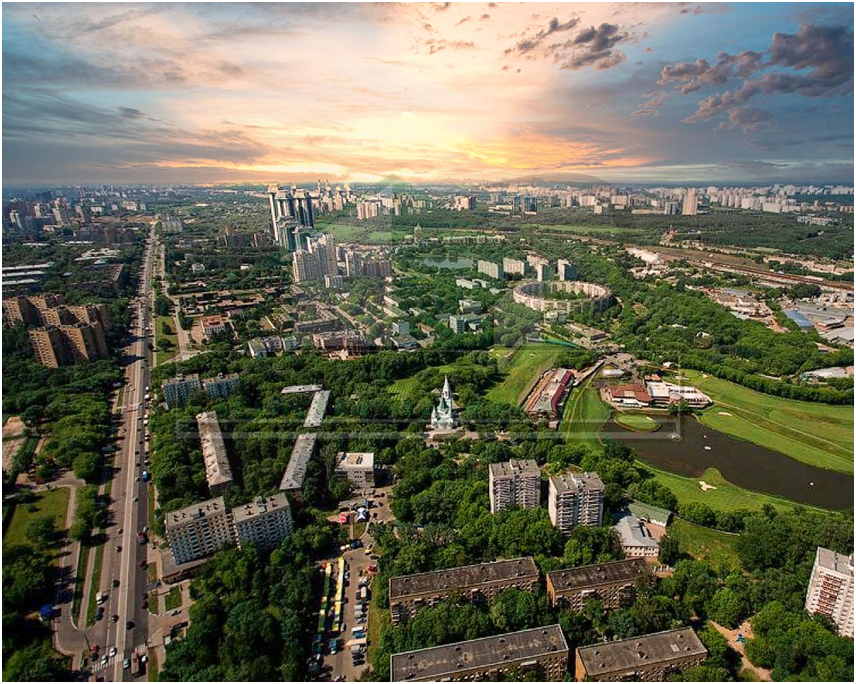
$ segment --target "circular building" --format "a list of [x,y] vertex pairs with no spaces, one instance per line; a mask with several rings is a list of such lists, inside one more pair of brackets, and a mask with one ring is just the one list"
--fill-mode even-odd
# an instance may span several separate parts
[[567,313],[588,310],[599,312],[606,310],[613,302],[613,296],[611,290],[607,287],[591,283],[579,281],[559,281],[541,282],[537,281],[520,285],[513,290],[513,299],[517,303],[539,312],[556,311]]

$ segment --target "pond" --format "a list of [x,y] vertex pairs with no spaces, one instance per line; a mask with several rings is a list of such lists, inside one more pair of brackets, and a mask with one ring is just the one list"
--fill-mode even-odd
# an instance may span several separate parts
[[705,426],[692,417],[651,417],[662,425],[657,432],[642,434],[628,430],[610,419],[603,428],[604,438],[626,441],[635,449],[640,459],[660,469],[688,477],[698,477],[708,468],[717,468],[725,479],[737,486],[750,490],[783,497],[795,502],[830,509],[853,508],[853,476],[808,465],[780,453],[752,443],[734,438]]
[[475,262],[471,259],[462,257],[449,257],[427,256],[422,259],[423,264],[436,267],[440,269],[459,270],[465,269],[467,270],[472,268]]

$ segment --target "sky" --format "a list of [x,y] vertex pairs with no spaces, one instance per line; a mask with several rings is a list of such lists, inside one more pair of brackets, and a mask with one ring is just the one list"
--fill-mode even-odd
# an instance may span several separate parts
[[236,182],[379,181],[396,178],[418,183],[499,181],[536,176],[547,179],[591,177],[614,183],[705,182],[853,182],[853,8],[852,4],[715,3],[151,3],[2,3],[3,64],[2,68],[3,184]]

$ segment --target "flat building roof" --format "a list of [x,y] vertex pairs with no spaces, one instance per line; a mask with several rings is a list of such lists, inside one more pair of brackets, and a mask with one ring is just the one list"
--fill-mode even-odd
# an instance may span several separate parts
[[631,581],[651,573],[644,559],[630,559],[605,563],[589,565],[559,570],[548,573],[547,577],[556,591],[565,591],[623,581]]
[[454,589],[463,589],[496,582],[510,580],[520,577],[539,577],[539,571],[531,556],[451,568],[435,571],[394,577],[390,578],[389,595],[390,599],[402,599],[412,595],[427,593],[436,593]]
[[305,478],[307,466],[314,452],[317,439],[317,433],[306,433],[298,435],[287,466],[279,487],[283,491],[288,491],[301,489]]
[[426,680],[445,680],[462,669],[485,669],[556,654],[568,653],[568,646],[559,624],[542,627],[391,655],[391,681]]
[[608,643],[577,648],[577,654],[584,667],[588,677],[603,677],[611,674],[695,656],[707,656],[707,651],[691,627],[687,627]]

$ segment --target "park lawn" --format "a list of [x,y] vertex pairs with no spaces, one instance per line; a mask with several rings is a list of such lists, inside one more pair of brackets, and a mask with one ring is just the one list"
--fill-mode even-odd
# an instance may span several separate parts
[[729,571],[739,568],[739,561],[736,550],[737,534],[730,534],[713,529],[701,526],[679,518],[675,518],[668,528],[669,535],[677,540],[681,551],[690,555],[695,559],[704,560],[716,569]]
[[522,401],[540,376],[542,372],[549,368],[564,350],[563,346],[541,343],[525,343],[519,347],[505,369],[506,376],[503,381],[489,390],[487,394],[488,399],[496,402],[517,405]]
[[181,590],[179,586],[173,586],[164,598],[164,607],[166,613],[181,607],[182,601]]
[[618,411],[615,416],[616,422],[629,429],[639,432],[651,432],[659,430],[660,424],[655,421],[647,415],[622,412]]
[[[172,316],[157,316],[156,321],[156,329],[155,348],[157,349],[162,341],[169,341],[172,345],[171,349],[160,351],[156,351],[156,365],[166,362],[177,354],[179,350],[178,337],[175,328],[177,323]],[[167,327],[164,328],[165,323]]]
[[601,427],[609,418],[612,409],[601,400],[598,390],[590,386],[590,380],[585,385],[574,389],[566,403],[562,418],[561,431],[566,439],[576,441],[595,448],[601,445],[600,434]]
[[7,529],[3,537],[3,547],[10,547],[18,545],[33,547],[27,535],[27,529],[30,523],[41,518],[53,518],[58,531],[65,530],[66,515],[68,507],[70,492],[67,487],[60,487],[50,491],[44,491],[36,494],[36,499],[33,503],[17,504]]
[[[657,469],[642,461],[637,461],[636,464],[640,469],[649,471],[657,481],[670,489],[676,496],[680,504],[695,502],[704,503],[715,510],[732,511],[741,509],[760,510],[764,504],[768,503],[779,509],[788,510],[799,505],[786,499],[743,489],[727,481],[716,468],[710,468],[698,477],[685,477]],[[701,491],[700,480],[717,488],[713,490]],[[814,508],[807,506],[800,506],[804,508]]]
[[698,387],[713,399],[714,405],[699,414],[699,420],[707,426],[735,437],[773,449],[807,464],[850,474],[854,473],[853,441],[854,419],[852,406],[838,406],[773,397],[697,371],[684,370],[688,382]]

